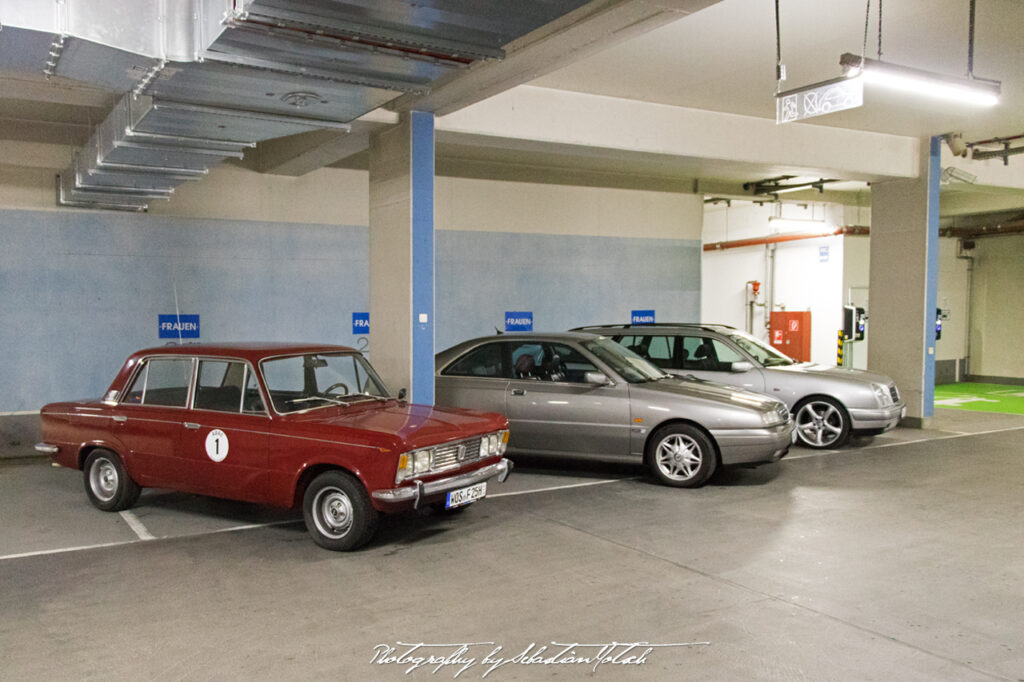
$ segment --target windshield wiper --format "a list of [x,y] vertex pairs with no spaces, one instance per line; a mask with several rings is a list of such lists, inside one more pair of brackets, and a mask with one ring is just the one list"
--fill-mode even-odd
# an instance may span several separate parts
[[310,396],[306,397],[292,399],[287,402],[294,403],[302,403],[317,400],[319,400],[339,405],[347,406],[347,403],[337,399],[324,396]]
[[362,393],[349,394],[350,397],[364,397],[383,402],[387,402],[390,398],[374,395],[370,394],[366,392],[360,392]]

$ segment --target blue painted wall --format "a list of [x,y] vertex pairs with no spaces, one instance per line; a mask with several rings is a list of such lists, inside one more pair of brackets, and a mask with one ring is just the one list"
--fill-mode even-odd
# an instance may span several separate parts
[[657,321],[700,321],[701,241],[461,231],[437,231],[437,315],[436,348],[440,351],[468,338],[494,333],[494,327],[503,328],[505,311],[532,311],[535,331],[559,331],[587,324],[628,322],[633,309],[655,309]]
[[97,212],[0,210],[0,346],[4,351],[0,369],[0,412],[36,410],[49,401],[100,396],[127,355],[141,347],[160,345],[156,316],[175,312],[175,284],[181,312],[201,315],[201,341],[302,340],[355,345],[350,314],[368,309],[368,234],[367,227],[189,219]]
[[[50,401],[100,396],[127,355],[142,347],[159,345],[157,315],[175,312],[174,285],[182,314],[200,314],[201,341],[292,340],[361,345],[352,333],[352,313],[369,310],[368,231],[367,227],[194,219],[98,212],[0,210],[0,378],[0,412],[33,411]],[[655,309],[659,321],[700,320],[700,241],[457,231],[436,231],[436,350],[469,338],[494,332],[508,310],[532,310],[537,331],[562,330],[585,324],[625,322],[633,309]]]

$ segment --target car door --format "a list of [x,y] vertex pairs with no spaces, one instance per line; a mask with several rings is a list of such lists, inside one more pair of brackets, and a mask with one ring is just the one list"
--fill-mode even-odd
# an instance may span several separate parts
[[471,349],[451,363],[435,379],[435,405],[460,407],[505,413],[506,388],[509,382],[510,370],[507,365],[506,343],[492,342]]
[[239,500],[262,501],[266,498],[268,470],[267,453],[270,419],[252,367],[244,361],[216,358],[199,358],[191,408],[181,424],[180,453],[189,476],[188,489],[205,494]]
[[129,386],[113,410],[114,434],[128,450],[123,454],[130,474],[143,486],[181,489],[189,476],[179,456],[180,429],[186,416],[194,359],[190,357],[147,357],[140,364]]
[[567,455],[628,458],[630,438],[630,415],[628,386],[623,382],[596,385],[586,381],[588,373],[603,373],[592,358],[581,349],[568,343],[541,341],[531,339],[508,344],[508,359],[513,369],[513,377],[509,380],[505,403],[510,425],[510,448],[520,452]]
[[[753,365],[747,357],[729,343],[714,337],[693,334],[675,337],[679,346],[677,368],[672,373],[683,375],[692,375],[698,378],[739,387],[761,393],[765,392],[765,379],[762,371]],[[745,371],[732,371],[733,363],[751,363],[751,368]]]

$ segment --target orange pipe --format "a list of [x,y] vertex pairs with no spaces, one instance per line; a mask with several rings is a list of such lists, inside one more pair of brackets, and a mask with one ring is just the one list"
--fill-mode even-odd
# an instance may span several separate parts
[[869,228],[861,226],[845,226],[834,230],[817,233],[792,233],[775,235],[767,237],[709,243],[702,246],[703,251],[713,251],[750,246],[763,245],[818,238],[841,235],[869,235]]

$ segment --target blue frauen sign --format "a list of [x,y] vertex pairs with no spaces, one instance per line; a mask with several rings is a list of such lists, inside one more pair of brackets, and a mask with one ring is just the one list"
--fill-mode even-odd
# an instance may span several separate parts
[[654,308],[649,310],[633,310],[631,314],[631,324],[635,324],[639,325],[646,324],[651,324],[655,323],[655,312]]
[[369,319],[369,312],[353,312],[352,317],[352,332],[354,335],[369,334],[370,330]]
[[159,338],[182,339],[188,338],[192,339],[200,337],[200,316],[197,314],[183,315],[171,314],[160,314],[158,317],[158,326]]
[[505,313],[505,331],[533,331],[533,315],[532,311],[509,311]]

